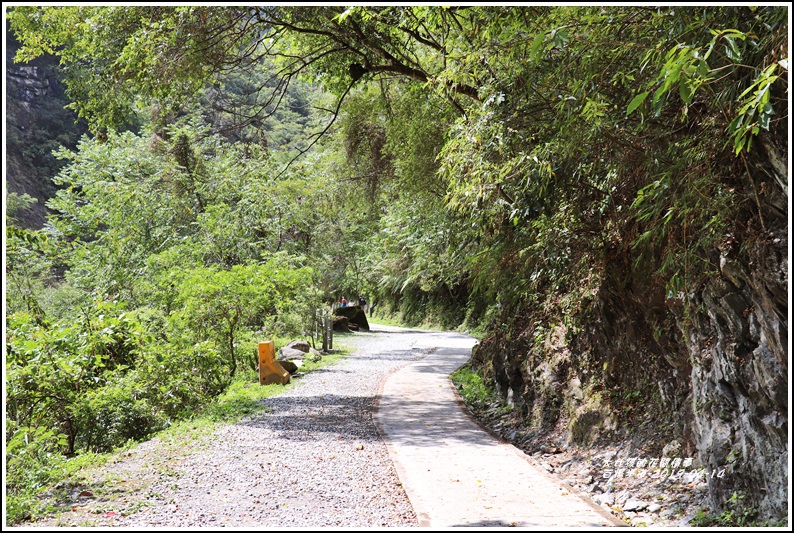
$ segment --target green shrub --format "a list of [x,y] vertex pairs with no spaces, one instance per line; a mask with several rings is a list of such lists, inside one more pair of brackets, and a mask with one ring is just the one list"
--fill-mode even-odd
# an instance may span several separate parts
[[166,423],[165,417],[145,395],[139,383],[132,379],[121,378],[103,387],[89,392],[73,407],[72,412],[76,424],[81,428],[77,442],[77,447],[99,453],[108,452],[130,440],[142,440],[164,427]]
[[35,496],[39,491],[61,477],[63,473],[63,466],[66,460],[61,452],[66,444],[65,436],[44,428],[19,427],[7,420],[6,439],[6,514],[8,523],[17,523],[31,517],[41,506]]
[[139,388],[145,391],[151,402],[158,406],[170,420],[187,416],[208,400],[222,393],[231,382],[229,362],[212,341],[203,341],[190,344],[184,344],[175,340],[168,343],[160,343],[150,346],[140,361],[134,375]]

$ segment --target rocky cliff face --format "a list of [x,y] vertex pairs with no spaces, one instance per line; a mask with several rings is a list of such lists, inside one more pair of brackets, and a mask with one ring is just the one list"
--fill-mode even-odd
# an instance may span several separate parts
[[[754,232],[756,236],[741,242],[729,237],[722,242],[719,259],[721,276],[711,280],[697,294],[694,302],[695,318],[687,329],[686,344],[692,360],[691,389],[695,441],[700,459],[710,470],[726,468],[727,476],[708,479],[714,503],[724,502],[736,489],[755,500],[764,516],[783,516],[787,512],[788,460],[787,416],[788,412],[788,243],[787,198],[781,187],[763,187],[758,196],[763,215],[763,225]],[[786,179],[785,175],[776,177],[779,182]]]
[[694,458],[706,473],[723,473],[706,477],[714,509],[722,509],[735,491],[744,496],[744,503],[756,507],[762,520],[786,516],[788,503],[788,377],[788,227],[785,165],[775,164],[776,159],[759,153],[752,164],[759,172],[745,181],[746,211],[736,217],[741,227],[734,227],[711,257],[720,270],[686,295],[670,295],[637,268],[627,252],[614,251],[606,262],[597,285],[583,292],[571,313],[546,314],[530,308],[521,319],[502,318],[511,326],[494,331],[474,352],[472,365],[493,382],[503,401],[519,412],[530,439],[558,438],[555,445],[587,446],[599,441],[645,438],[642,448],[649,457],[660,455],[667,444],[683,445],[679,454]]
[[73,149],[79,138],[86,130],[85,125],[77,122],[76,114],[63,108],[69,103],[59,78],[57,61],[51,57],[38,58],[26,64],[14,64],[13,58],[19,46],[12,34],[8,34],[6,53],[7,70],[5,78],[6,96],[6,170],[7,190],[12,193],[29,195],[39,200],[18,217],[27,228],[39,228],[44,224],[46,213],[45,201],[56,192],[51,180],[62,164],[52,155],[52,151],[63,145]]

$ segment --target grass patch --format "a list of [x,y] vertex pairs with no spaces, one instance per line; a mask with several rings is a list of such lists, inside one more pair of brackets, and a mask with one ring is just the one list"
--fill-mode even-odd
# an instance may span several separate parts
[[[397,323],[393,320],[384,318],[375,319],[371,317],[368,317],[368,322],[370,326],[375,325],[391,326],[400,327],[404,327]],[[338,334],[338,332],[334,332],[334,339]]]
[[411,320],[405,316],[405,314],[396,310],[390,312],[384,309],[379,312],[377,317],[372,315],[368,316],[368,322],[372,324],[398,327],[408,329],[439,330],[444,330],[448,329],[443,326],[439,320],[435,320],[432,316],[425,316],[420,320]]
[[481,376],[472,370],[470,365],[466,364],[451,374],[450,379],[457,388],[467,405],[477,408],[482,408],[495,401],[496,397],[495,391],[486,385]]
[[204,419],[207,423],[222,422],[235,422],[247,416],[263,410],[262,400],[279,394],[295,386],[295,381],[293,377],[288,385],[276,384],[260,385],[258,373],[254,371],[247,371],[241,375],[238,374],[226,390],[201,410],[196,419]]
[[[398,327],[408,329],[430,330],[445,331],[450,330],[450,328],[445,327],[438,321],[427,318],[419,323],[408,323],[402,319],[400,314],[393,314],[387,315],[385,314],[377,317],[368,317],[368,322],[372,325],[380,325]],[[482,340],[487,334],[483,325],[481,329],[471,329],[463,323],[451,330],[460,333],[473,337],[478,340]]]
[[411,328],[411,327],[397,318],[392,316],[380,316],[376,318],[374,317],[368,317],[368,322],[372,324],[390,326],[394,327]]

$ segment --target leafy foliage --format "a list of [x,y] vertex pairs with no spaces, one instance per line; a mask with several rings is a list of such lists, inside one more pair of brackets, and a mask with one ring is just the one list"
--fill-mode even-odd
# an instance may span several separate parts
[[743,527],[763,525],[770,525],[768,524],[759,524],[757,518],[758,514],[758,510],[752,507],[746,506],[743,502],[745,496],[738,493],[734,492],[725,505],[726,509],[720,513],[710,513],[702,510],[692,519],[692,525],[696,527],[711,527],[715,526],[724,527]]
[[[84,137],[75,150],[60,149],[56,155],[67,163],[53,180],[61,187],[47,205],[54,212],[44,230],[31,231],[9,224],[6,276],[13,281],[7,302],[6,414],[8,423],[9,464],[14,468],[30,468],[39,482],[18,481],[11,488],[14,521],[34,511],[34,494],[59,476],[59,456],[109,451],[131,440],[140,440],[200,410],[254,364],[251,355],[258,339],[305,335],[319,301],[311,265],[300,253],[311,240],[316,220],[301,198],[315,195],[309,176],[298,174],[274,178],[280,159],[279,150],[254,149],[249,141],[232,142],[210,132],[213,127],[198,116],[186,116],[169,124],[155,123],[140,133],[111,131],[92,139]],[[295,124],[283,113],[284,127],[297,136],[311,121]]]
[[5,456],[6,474],[6,498],[5,507],[7,519],[10,523],[17,523],[29,518],[39,506],[35,496],[38,491],[48,486],[63,475],[62,466],[65,460],[59,449],[63,444],[63,439],[53,431],[43,428],[14,427],[13,423],[7,425],[7,433],[13,435],[10,439],[6,436]]
[[476,408],[483,408],[495,401],[497,397],[493,390],[484,383],[482,377],[471,369],[468,364],[453,372],[450,378],[458,389],[466,404]]

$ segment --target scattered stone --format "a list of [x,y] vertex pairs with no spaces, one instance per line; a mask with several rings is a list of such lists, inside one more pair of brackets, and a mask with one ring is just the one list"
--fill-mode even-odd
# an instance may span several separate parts
[[296,349],[287,347],[282,347],[278,352],[278,360],[303,360],[307,353]]
[[593,500],[601,504],[611,507],[615,502],[615,497],[614,493],[608,492],[610,493],[605,493],[593,496]]
[[304,353],[308,353],[311,349],[311,346],[309,342],[305,340],[293,340],[284,347],[287,348],[298,350]]
[[594,482],[587,487],[587,491],[590,492],[595,493],[599,493],[604,492],[602,488],[598,483],[599,482]]
[[624,511],[639,511],[643,510],[648,507],[648,503],[633,498],[629,498],[626,502],[622,507]]
[[622,506],[630,497],[630,493],[626,490],[623,490],[616,495],[615,499],[615,503]]
[[681,449],[681,443],[677,440],[673,440],[663,447],[662,454],[663,457],[674,457],[680,455]]
[[650,513],[656,513],[660,511],[662,507],[661,505],[654,503],[655,504],[651,504],[647,507],[647,511]]
[[660,517],[665,519],[669,519],[674,517],[677,513],[676,509],[671,508],[663,511],[659,514]]
[[644,514],[640,514],[642,515],[638,515],[631,519],[631,525],[634,526],[647,526],[649,521],[650,521],[650,517]]
[[292,361],[288,360],[277,360],[277,361],[285,370],[291,374],[294,374],[298,369],[298,367],[296,363]]
[[693,483],[700,480],[703,475],[696,471],[686,472],[682,477],[682,482],[687,483]]

